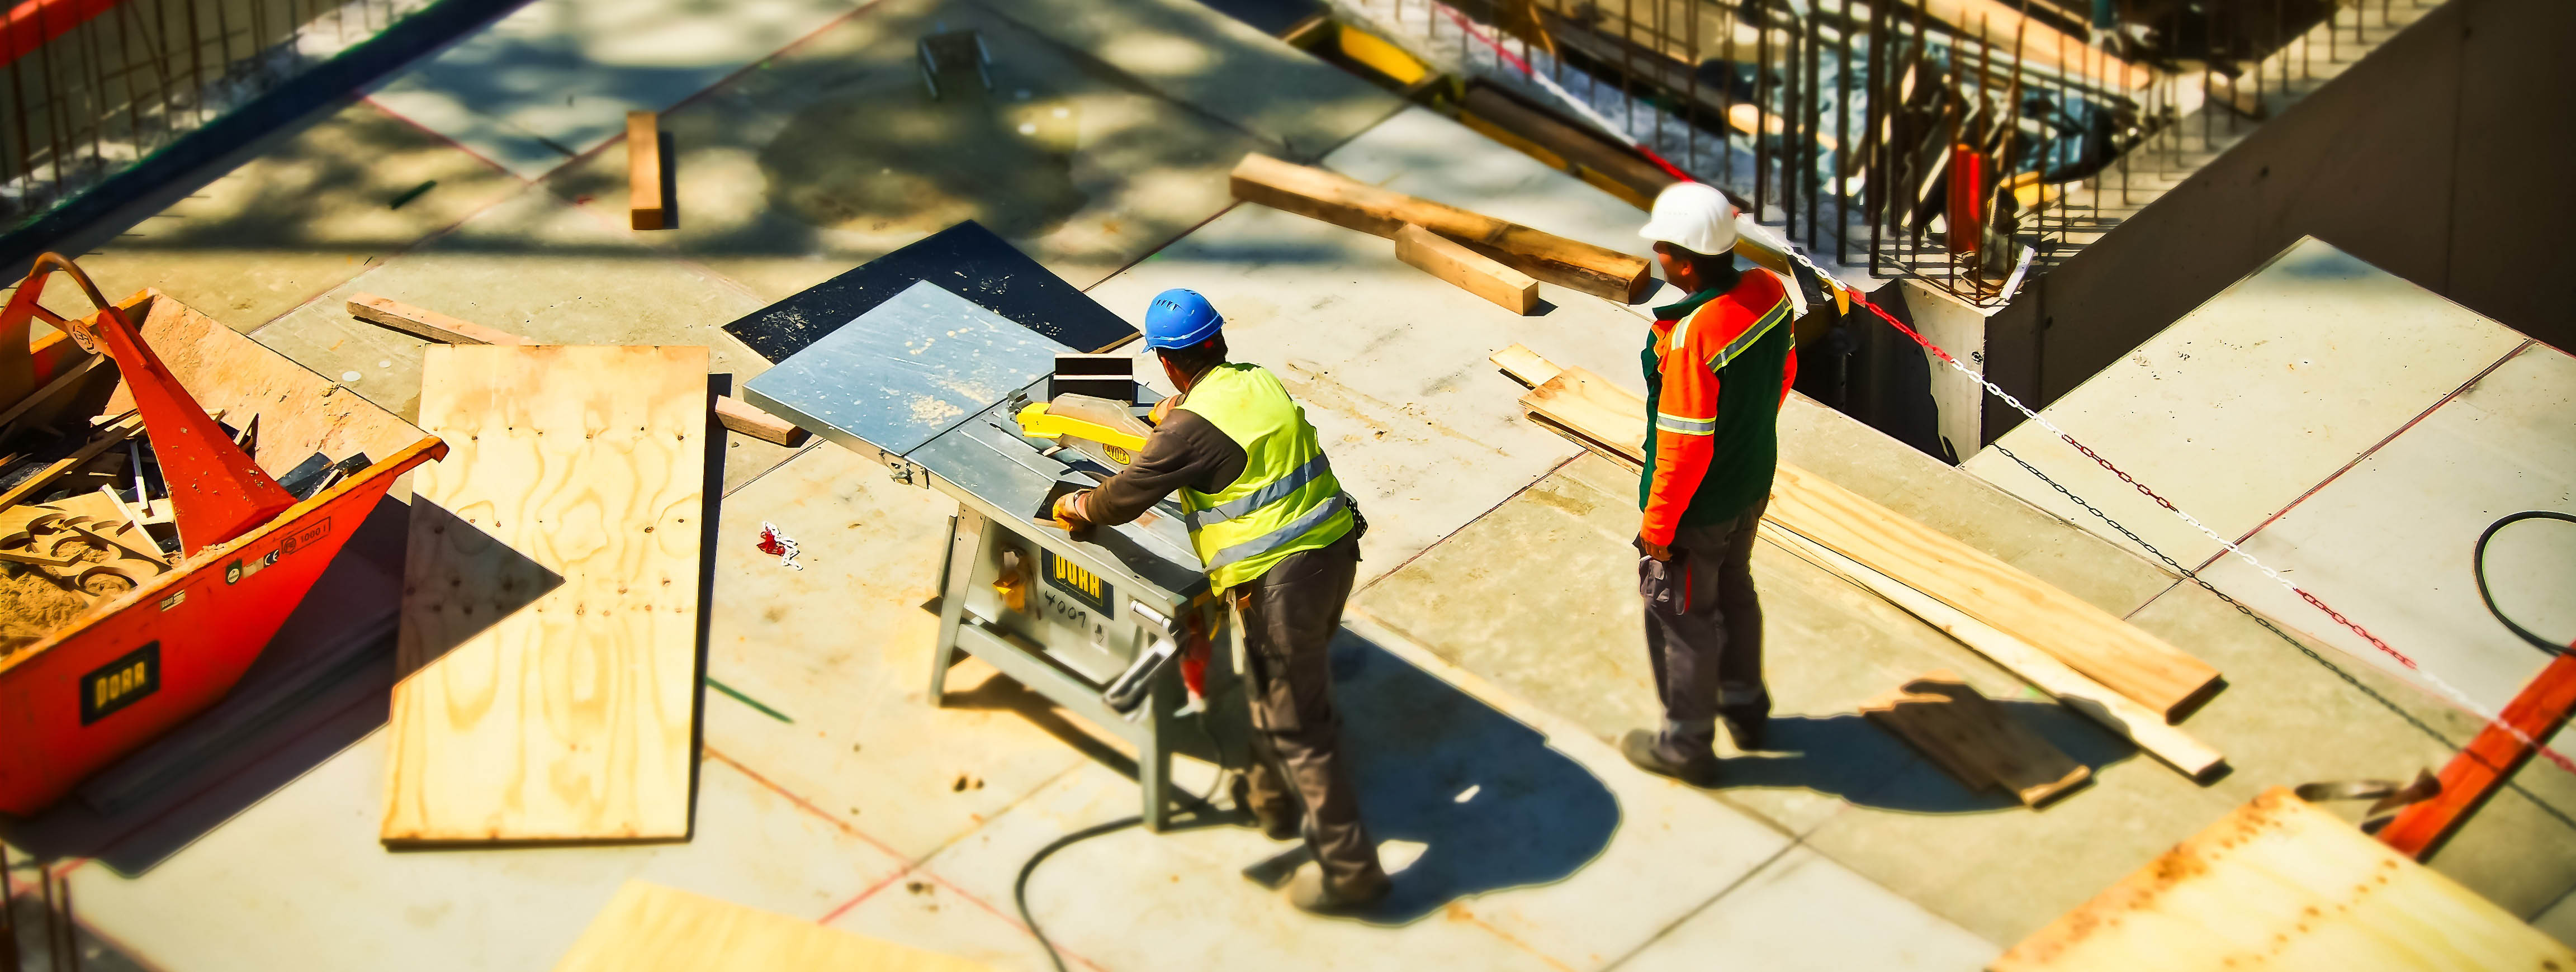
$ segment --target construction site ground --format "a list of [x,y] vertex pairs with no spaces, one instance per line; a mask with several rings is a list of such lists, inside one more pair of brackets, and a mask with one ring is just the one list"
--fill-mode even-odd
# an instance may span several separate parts
[[[1233,354],[1275,370],[1302,404],[1373,527],[1333,667],[1364,813],[1398,879],[1378,922],[1312,919],[1237,873],[1285,848],[1225,819],[1095,838],[1055,855],[1029,884],[1029,908],[1072,961],[1088,968],[1971,969],[2271,785],[2399,776],[2443,764],[2480,724],[2412,684],[2319,641],[2322,664],[2170,571],[1984,480],[1985,460],[1955,469],[1801,397],[1782,415],[1783,458],[1997,556],[2211,662],[2228,686],[2182,725],[2226,754],[2233,772],[2199,785],[2053,703],[1908,613],[1765,542],[1752,555],[1766,610],[1774,751],[1728,755],[1723,785],[1705,792],[1629,768],[1611,740],[1658,720],[1635,586],[1636,477],[1525,420],[1489,354],[1514,343],[1634,384],[1646,312],[1547,285],[1544,313],[1521,318],[1398,262],[1388,241],[1230,199],[1224,173],[1247,151],[1265,152],[1623,250],[1638,250],[1636,208],[1187,0],[770,0],[717,7],[673,0],[537,0],[387,81],[100,227],[80,262],[113,293],[155,286],[408,419],[417,407],[422,342],[349,318],[347,297],[365,291],[550,343],[702,344],[735,386],[768,365],[722,326],[959,219],[978,219],[1131,322],[1162,287],[1200,289],[1226,314]],[[98,969],[539,969],[551,966],[623,881],[639,877],[1015,971],[1048,967],[1012,904],[1021,863],[1056,837],[1137,809],[1131,756],[975,660],[952,674],[947,708],[926,705],[938,570],[953,504],[829,443],[792,450],[734,435],[725,449],[706,647],[703,741],[691,840],[669,844],[390,851],[380,844],[390,634],[375,659],[231,751],[111,816],[76,801],[2,829],[14,853],[59,858]],[[1907,678],[1944,668],[1958,672],[2095,772],[2092,785],[2040,811],[1962,787],[1854,710]],[[2576,940],[2576,778],[2535,760],[2431,863],[2564,940]],[[271,650],[342,634],[399,598],[404,509],[388,502]],[[676,230],[627,230],[623,112],[661,110],[678,193]],[[994,88],[922,97],[916,38],[971,27],[990,47]],[[801,542],[801,572],[754,548],[764,522]],[[1213,768],[1183,759],[1181,785],[1205,788]]]

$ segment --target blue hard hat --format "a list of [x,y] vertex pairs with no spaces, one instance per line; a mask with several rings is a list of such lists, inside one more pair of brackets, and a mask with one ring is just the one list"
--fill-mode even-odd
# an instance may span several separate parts
[[1176,288],[1159,293],[1149,305],[1144,326],[1146,345],[1151,348],[1174,349],[1195,346],[1216,335],[1223,324],[1223,318],[1205,297],[1192,290]]

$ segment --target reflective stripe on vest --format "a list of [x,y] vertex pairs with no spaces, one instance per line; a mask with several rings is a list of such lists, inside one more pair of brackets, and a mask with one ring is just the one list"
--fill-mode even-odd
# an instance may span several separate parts
[[1226,567],[1281,546],[1316,528],[1349,505],[1346,494],[1337,493],[1327,502],[1286,525],[1267,534],[1217,551],[1206,567],[1211,571]]
[[1294,553],[1326,546],[1344,537],[1355,523],[1351,502],[1344,494],[1321,448],[1316,431],[1276,377],[1257,366],[1230,362],[1211,370],[1196,381],[1179,406],[1201,417],[1244,449],[1245,468],[1235,481],[1213,494],[1185,488],[1178,493],[1193,546],[1214,586],[1223,590],[1258,578],[1282,559]]
[[1327,456],[1319,452],[1284,478],[1261,487],[1252,493],[1205,510],[1185,512],[1185,522],[1190,530],[1196,531],[1208,525],[1239,518],[1271,504],[1285,499],[1308,483],[1330,471]]

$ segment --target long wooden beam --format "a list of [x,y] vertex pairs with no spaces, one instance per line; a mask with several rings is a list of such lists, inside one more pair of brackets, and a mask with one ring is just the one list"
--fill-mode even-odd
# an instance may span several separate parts
[[1251,153],[1230,174],[1233,197],[1391,239],[1411,223],[1458,242],[1505,265],[1543,281],[1604,298],[1630,303],[1642,301],[1653,286],[1652,264],[1645,258],[1554,235],[1504,220],[1363,183],[1335,173]]

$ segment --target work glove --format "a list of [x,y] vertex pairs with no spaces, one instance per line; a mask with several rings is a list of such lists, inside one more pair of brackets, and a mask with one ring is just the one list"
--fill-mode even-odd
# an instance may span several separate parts
[[1147,422],[1152,425],[1158,427],[1162,424],[1180,401],[1179,396],[1169,396],[1160,400],[1151,408],[1147,417]]
[[1090,491],[1085,490],[1067,493],[1056,500],[1052,510],[1052,515],[1057,526],[1068,531],[1076,530],[1086,522],[1080,516],[1080,498]]

